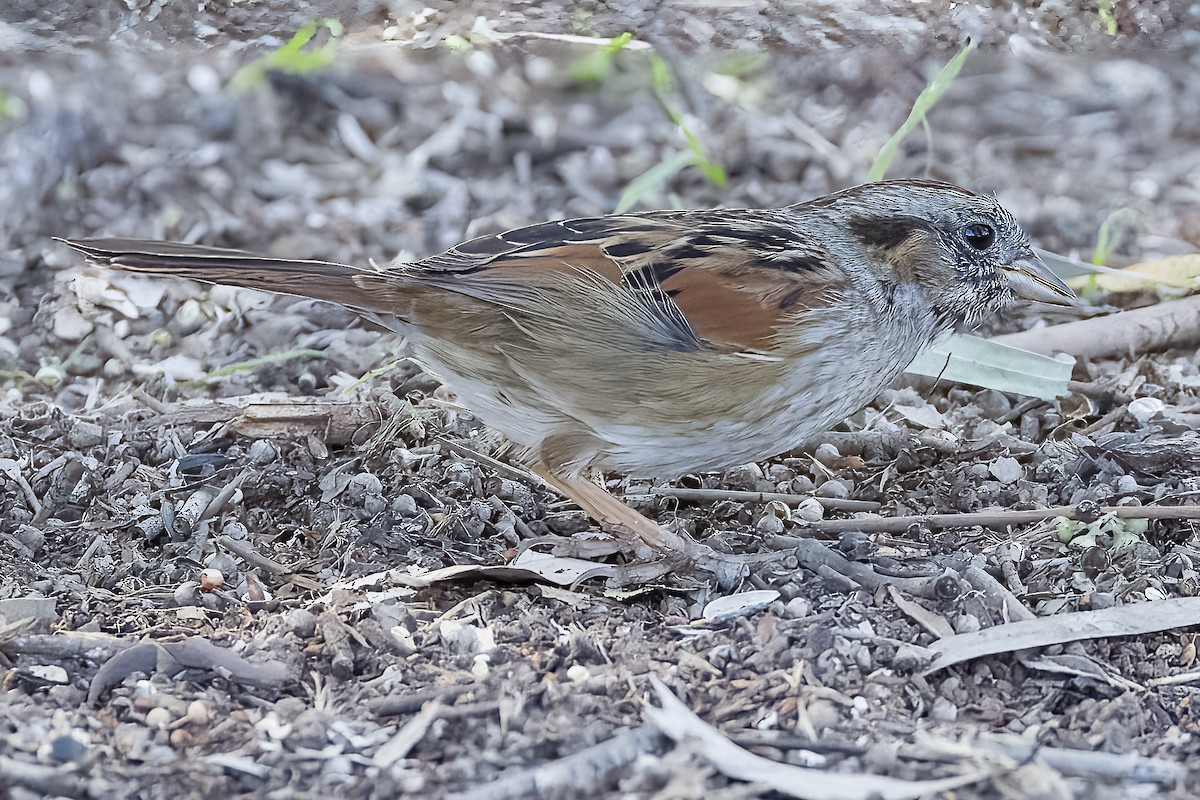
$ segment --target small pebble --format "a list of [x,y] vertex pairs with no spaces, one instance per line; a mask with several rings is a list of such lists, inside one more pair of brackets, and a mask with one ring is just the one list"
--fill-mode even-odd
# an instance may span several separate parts
[[253,442],[249,449],[249,457],[251,462],[256,465],[262,466],[272,462],[279,456],[279,451],[275,444],[267,440],[260,439]]
[[1140,397],[1131,401],[1127,406],[1127,411],[1140,423],[1144,424],[1160,413],[1165,409],[1165,403],[1157,398],[1145,397]]
[[930,712],[930,716],[935,720],[947,722],[954,722],[957,717],[957,707],[950,701],[943,697],[936,697],[933,702]]
[[825,443],[818,446],[813,453],[813,458],[822,464],[828,466],[833,466],[841,459],[841,455],[838,449],[834,445]]
[[174,720],[174,716],[167,709],[160,707],[151,708],[146,714],[145,719],[146,726],[152,729],[159,730],[164,730],[169,727]]
[[403,517],[409,517],[414,516],[418,513],[419,509],[417,502],[412,496],[405,494],[398,494],[392,501],[390,505],[391,513],[396,516]]
[[783,533],[785,527],[782,519],[775,515],[769,513],[763,515],[756,524],[756,530],[765,535],[777,535]]
[[201,571],[199,585],[202,590],[207,592],[216,590],[224,586],[225,579],[223,573],[219,570],[211,568],[207,568]]
[[1122,475],[1115,481],[1114,488],[1118,494],[1131,494],[1140,491],[1141,487],[1132,475]]
[[1010,485],[1023,477],[1024,472],[1020,464],[1016,459],[1009,457],[1003,457],[995,460],[987,467],[992,476],[1005,485]]
[[317,624],[317,619],[315,615],[304,609],[291,609],[286,613],[285,620],[286,628],[297,636],[303,639],[310,638],[315,635]]
[[821,486],[816,489],[816,496],[834,499],[847,499],[849,496],[849,491],[843,482],[837,479],[831,479],[824,482]]
[[480,653],[475,656],[472,663],[471,672],[472,676],[478,681],[482,681],[486,679],[490,672],[490,656],[485,653]]
[[188,581],[177,586],[173,593],[174,600],[177,606],[182,607],[195,606],[199,601],[199,593],[200,584],[196,581]]
[[815,498],[810,497],[801,501],[791,513],[791,518],[804,522],[813,522],[820,521],[824,516],[824,506]]
[[809,616],[812,612],[812,604],[807,598],[801,597],[794,597],[785,604],[784,611],[785,616],[792,619],[797,619]]

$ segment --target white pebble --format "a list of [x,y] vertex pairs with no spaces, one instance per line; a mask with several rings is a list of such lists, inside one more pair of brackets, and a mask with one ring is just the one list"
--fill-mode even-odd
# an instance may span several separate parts
[[1128,404],[1127,409],[1130,414],[1140,423],[1145,423],[1163,411],[1165,407],[1165,403],[1159,399],[1148,397],[1141,397],[1135,399]]
[[1022,478],[1024,474],[1023,469],[1018,461],[1011,457],[1001,457],[989,464],[988,469],[992,476],[1003,484],[1008,485],[1013,483]]
[[806,522],[815,522],[823,519],[824,513],[824,506],[815,498],[810,497],[802,500],[791,513],[791,517],[796,520]]
[[849,497],[849,491],[843,482],[834,479],[830,479],[823,483],[816,491],[817,496],[834,499],[845,499]]
[[817,461],[827,466],[832,466],[842,457],[839,451],[833,444],[825,443],[818,446],[813,453],[813,458]]

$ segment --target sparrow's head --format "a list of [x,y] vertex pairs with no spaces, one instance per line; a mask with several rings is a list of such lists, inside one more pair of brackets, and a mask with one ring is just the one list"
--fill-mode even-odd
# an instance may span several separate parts
[[1021,299],[1069,305],[1075,295],[1034,253],[1028,237],[1012,216],[994,197],[977,194],[949,184],[914,180],[898,180],[858,186],[819,201],[826,209],[836,209],[854,243],[867,249],[877,266],[876,277],[883,283],[917,282],[946,327],[971,326]]

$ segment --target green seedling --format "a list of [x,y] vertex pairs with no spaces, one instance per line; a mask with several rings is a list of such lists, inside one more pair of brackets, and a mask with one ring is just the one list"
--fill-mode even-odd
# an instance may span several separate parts
[[298,358],[314,358],[323,359],[329,356],[323,351],[308,349],[296,349],[269,354],[222,367],[207,374],[205,380],[210,380],[228,376],[241,372],[253,371],[264,366],[281,363]]
[[[268,72],[273,71],[295,74],[306,74],[326,68],[335,61],[343,27],[339,20],[326,18],[305,24],[281,47],[241,68],[232,78],[231,87],[236,92],[242,92],[262,84]],[[318,47],[306,48],[321,29],[329,31],[329,40]]]
[[1117,21],[1114,14],[1115,0],[1099,0],[1098,5],[1098,15],[1100,22],[1108,36],[1115,37],[1118,32],[1118,28]]
[[667,62],[655,53],[650,53],[650,85],[659,103],[683,136],[687,149],[667,157],[634,180],[622,194],[615,208],[615,213],[623,213],[635,207],[648,196],[660,193],[662,188],[675,174],[690,166],[698,168],[709,182],[717,186],[724,186],[728,178],[723,168],[709,158],[698,136],[688,123],[677,99],[677,81]]
[[1102,515],[1090,523],[1083,523],[1063,517],[1057,518],[1056,523],[1058,537],[1060,541],[1072,548],[1082,550],[1101,545],[1097,537],[1106,536],[1110,542],[1106,549],[1115,555],[1124,552],[1145,540],[1145,534],[1149,526],[1148,519],[1122,519],[1111,513]]
[[342,392],[348,394],[360,385],[369,382],[394,370],[402,363],[409,360],[408,356],[393,360],[389,363],[377,368],[370,370],[355,380],[343,387]]
[[1097,235],[1097,241],[1093,251],[1092,264],[1099,266],[1107,265],[1114,251],[1118,248],[1135,232],[1138,222],[1138,213],[1133,209],[1126,207],[1115,210],[1101,223]]
[[923,126],[927,136],[932,136],[926,118],[928,113],[958,76],[967,57],[974,48],[974,42],[969,42],[945,65],[918,96],[906,120],[881,148],[868,173],[868,183],[882,180],[894,159],[903,140],[918,124]]
[[632,33],[626,32],[612,39],[606,44],[576,60],[570,68],[569,79],[574,85],[599,85],[612,76],[615,69],[614,62],[616,57],[633,39]]

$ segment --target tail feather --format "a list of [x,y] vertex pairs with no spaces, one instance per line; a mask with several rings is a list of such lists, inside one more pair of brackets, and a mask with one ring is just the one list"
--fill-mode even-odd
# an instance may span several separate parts
[[379,309],[379,299],[364,286],[379,284],[379,275],[353,266],[331,262],[264,257],[243,251],[177,243],[117,238],[87,240],[57,239],[70,247],[84,254],[89,261],[100,266],[135,272],[188,278],[204,282],[263,290],[335,302],[363,310]]

